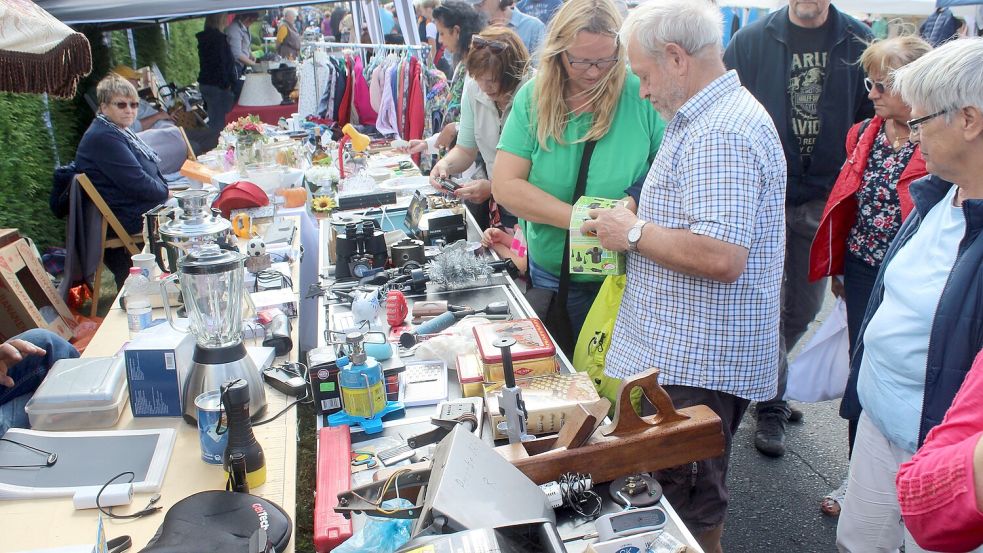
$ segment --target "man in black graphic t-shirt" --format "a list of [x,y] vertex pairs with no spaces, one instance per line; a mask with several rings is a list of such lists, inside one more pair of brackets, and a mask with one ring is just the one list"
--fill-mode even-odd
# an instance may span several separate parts
[[797,139],[803,166],[808,166],[818,137],[821,123],[818,108],[822,93],[828,55],[825,49],[829,25],[828,18],[824,24],[815,28],[801,27],[793,23],[789,25],[789,45],[791,57],[789,71],[788,91],[789,97],[789,115],[793,133]]
[[758,422],[754,445],[765,455],[780,456],[785,453],[785,425],[793,411],[783,398],[787,376],[787,354],[801,337],[821,306],[826,288],[825,279],[815,283],[808,282],[809,251],[828,195],[845,159],[845,136],[852,124],[874,114],[863,83],[864,75],[858,59],[873,35],[866,25],[840,12],[826,0],[789,0],[789,6],[737,31],[724,54],[725,65],[737,71],[742,83],[765,107],[773,119],[781,138],[786,157],[788,172],[786,200],[786,253],[781,312],[781,350],[778,354],[779,372],[778,392],[775,399],[757,404]]

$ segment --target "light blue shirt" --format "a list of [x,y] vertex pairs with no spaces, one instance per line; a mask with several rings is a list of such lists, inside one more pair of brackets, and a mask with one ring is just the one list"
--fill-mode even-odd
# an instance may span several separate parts
[[775,396],[777,385],[780,290],[785,254],[785,213],[786,163],[778,134],[768,112],[741,84],[735,71],[726,72],[684,103],[667,126],[663,140],[644,183],[639,202],[638,217],[668,229],[681,229],[748,249],[746,268],[736,282],[726,283],[673,271],[637,253],[627,253],[626,288],[607,354],[606,374],[622,379],[654,366],[661,369],[661,385],[681,385],[720,391],[751,400],[765,400]]
[[545,25],[537,18],[523,13],[518,9],[513,6],[511,18],[508,25],[520,38],[529,52],[534,65],[538,65],[538,51],[545,33]]
[[381,7],[380,6],[379,11],[380,19],[382,31],[384,35],[391,34],[395,26],[395,21],[394,16],[390,13],[388,9]]
[[863,335],[864,349],[858,380],[858,395],[864,411],[885,437],[893,444],[909,452],[916,452],[924,397],[929,338],[937,306],[956,259],[959,244],[965,233],[966,224],[962,208],[953,206],[952,201],[957,187],[953,186],[949,193],[926,214],[919,228],[884,269],[884,294],[883,301],[868,323]]

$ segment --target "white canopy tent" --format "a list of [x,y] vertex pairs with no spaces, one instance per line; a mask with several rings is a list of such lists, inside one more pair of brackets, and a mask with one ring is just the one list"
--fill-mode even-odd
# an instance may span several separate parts
[[222,12],[255,11],[272,7],[330,3],[333,0],[296,0],[288,1],[266,0],[171,0],[164,2],[153,0],[132,0],[128,2],[121,2],[117,0],[35,0],[38,5],[59,20],[69,25],[120,23],[158,23]]

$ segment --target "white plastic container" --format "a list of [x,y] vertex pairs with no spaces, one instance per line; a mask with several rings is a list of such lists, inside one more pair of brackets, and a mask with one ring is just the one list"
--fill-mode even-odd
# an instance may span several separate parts
[[38,430],[85,430],[111,427],[117,422],[128,398],[124,363],[122,358],[106,357],[63,359],[56,362],[25,407],[32,428]]

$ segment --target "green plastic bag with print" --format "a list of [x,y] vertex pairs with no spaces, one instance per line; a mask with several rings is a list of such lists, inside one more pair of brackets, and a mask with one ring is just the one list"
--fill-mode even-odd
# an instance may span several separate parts
[[[612,405],[609,416],[613,417],[621,382],[618,378],[609,377],[604,374],[606,359],[615,323],[620,307],[627,278],[623,275],[606,277],[588,313],[574,349],[573,364],[576,370],[588,373],[601,397],[609,399]],[[641,389],[636,387],[631,393],[631,402],[636,412],[640,412]]]

